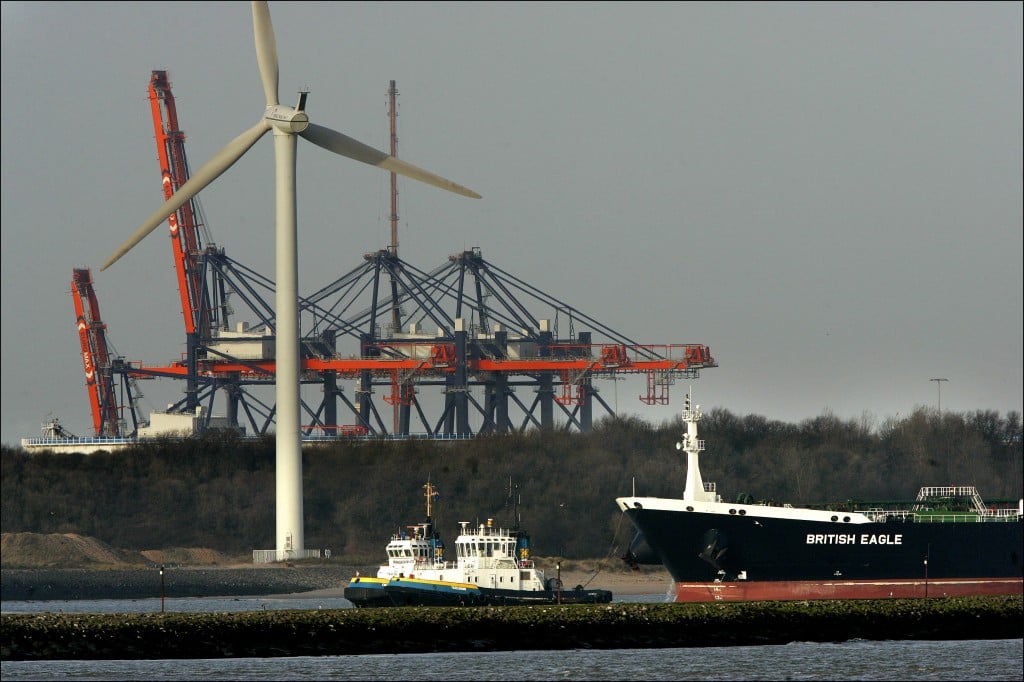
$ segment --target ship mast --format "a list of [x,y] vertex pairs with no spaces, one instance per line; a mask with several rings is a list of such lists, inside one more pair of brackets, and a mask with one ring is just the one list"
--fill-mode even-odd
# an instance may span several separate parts
[[676,444],[676,449],[687,453],[687,476],[683,499],[687,501],[698,501],[715,502],[717,496],[715,492],[706,490],[699,469],[699,453],[705,449],[705,442],[698,438],[698,422],[701,418],[700,405],[691,406],[692,386],[686,396],[682,418],[688,430],[683,435],[681,441]]
[[426,501],[426,515],[429,522],[432,518],[432,504],[433,498],[437,496],[438,494],[437,490],[433,487],[428,478],[428,482],[424,485]]

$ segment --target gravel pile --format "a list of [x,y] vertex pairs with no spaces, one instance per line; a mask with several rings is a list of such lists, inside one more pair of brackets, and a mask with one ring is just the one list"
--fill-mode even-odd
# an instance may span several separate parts
[[[165,597],[199,597],[283,594],[323,589],[339,589],[345,586],[356,570],[375,573],[376,567],[316,565],[311,566],[232,568],[165,567],[163,580]],[[3,569],[0,573],[0,600],[40,600],[125,599],[158,597],[161,593],[161,578],[158,568],[143,569]]]

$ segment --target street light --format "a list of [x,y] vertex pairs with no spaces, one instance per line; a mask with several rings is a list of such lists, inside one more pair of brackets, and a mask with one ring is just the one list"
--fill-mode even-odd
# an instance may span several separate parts
[[926,551],[923,562],[924,564],[925,598],[929,597],[928,596],[928,567],[930,552],[930,543],[928,543],[926,547]]
[[933,378],[929,380],[937,383],[938,395],[938,411],[941,420],[941,382],[948,382],[948,378]]
[[164,578],[164,567],[165,566],[161,565],[159,570],[161,585],[160,591],[161,597],[161,613],[164,613],[165,609],[165,601]]
[[[948,378],[932,378],[930,381],[936,382],[938,391],[938,404],[939,428],[942,429],[941,395],[941,382],[947,382]],[[947,478],[952,480],[952,465],[950,448],[946,442],[947,458]]]

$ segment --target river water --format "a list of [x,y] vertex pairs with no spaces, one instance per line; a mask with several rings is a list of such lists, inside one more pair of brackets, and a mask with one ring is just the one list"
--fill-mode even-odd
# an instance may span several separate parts
[[[229,659],[58,661],[0,661],[2,681],[22,680],[458,680],[752,680],[1024,680],[1024,639],[1000,640],[928,641],[877,641],[855,640],[838,643],[796,642],[779,646],[491,652]],[[221,612],[272,609],[351,608],[344,598],[297,597],[262,597],[166,599],[163,605],[167,612]],[[2,612],[131,613],[161,611],[160,599],[53,601],[3,602]],[[665,595],[628,595],[620,601],[664,602]]]

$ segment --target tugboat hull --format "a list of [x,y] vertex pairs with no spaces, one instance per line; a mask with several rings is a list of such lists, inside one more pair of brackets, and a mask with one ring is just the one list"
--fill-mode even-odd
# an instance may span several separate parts
[[574,589],[529,591],[482,588],[471,584],[404,578],[385,580],[374,578],[353,578],[344,592],[345,598],[358,607],[395,606],[491,606],[514,605],[543,605],[585,603],[609,603],[612,599],[612,592],[605,590],[590,590],[579,587]]

